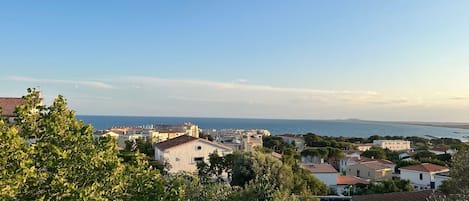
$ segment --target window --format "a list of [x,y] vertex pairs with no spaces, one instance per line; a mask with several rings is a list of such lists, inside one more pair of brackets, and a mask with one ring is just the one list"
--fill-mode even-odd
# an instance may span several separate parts
[[357,170],[356,172],[356,176],[359,177],[360,177],[360,170]]
[[200,145],[196,147],[196,150],[201,150],[202,148]]
[[199,163],[199,162],[203,162],[204,158],[205,157],[195,157],[194,160],[194,162]]
[[423,180],[423,174],[421,172],[419,176],[420,180]]
[[370,176],[370,172],[368,170],[368,178]]

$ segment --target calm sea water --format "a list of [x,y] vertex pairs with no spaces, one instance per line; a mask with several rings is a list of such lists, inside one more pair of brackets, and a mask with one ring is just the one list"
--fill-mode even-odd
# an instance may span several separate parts
[[95,129],[100,130],[108,128],[112,126],[134,126],[154,124],[174,124],[186,122],[191,122],[204,129],[222,129],[226,128],[249,129],[267,129],[273,134],[280,134],[289,133],[302,134],[312,132],[320,135],[335,136],[343,136],[366,137],[373,135],[410,136],[422,136],[429,135],[437,137],[449,137],[464,140],[463,136],[469,136],[469,130],[463,129],[446,128],[388,123],[369,122],[349,120],[290,120],[268,119],[245,119],[223,118],[205,118],[183,117],[139,117],[117,116],[98,116],[78,115],[77,118],[82,120],[86,123],[93,125]]

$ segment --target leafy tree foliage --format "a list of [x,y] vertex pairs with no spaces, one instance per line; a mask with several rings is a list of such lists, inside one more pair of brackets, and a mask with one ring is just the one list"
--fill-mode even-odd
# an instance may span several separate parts
[[443,184],[439,187],[440,191],[445,195],[439,200],[468,200],[469,198],[469,149],[464,149],[458,151],[454,156],[452,160],[450,174],[450,179],[443,182]]
[[248,194],[249,194],[249,190],[258,189],[260,184],[263,188],[274,189],[276,192],[262,192],[265,194],[256,194],[253,196],[259,196],[263,199],[266,197],[272,197],[274,194],[279,196],[282,195],[294,194],[303,200],[314,195],[327,195],[327,187],[308,172],[299,167],[296,163],[283,162],[268,155],[258,152],[252,152],[238,153],[240,152],[234,154],[233,173],[233,179],[230,183],[235,186],[245,187]]
[[92,128],[75,118],[75,113],[67,108],[66,100],[59,95],[50,106],[41,105],[41,100],[37,91],[33,89],[28,89],[28,94],[22,98],[27,102],[15,110],[16,117],[14,125],[0,119],[0,135],[2,152],[0,152],[0,186],[1,198],[5,200],[170,200],[171,194],[165,193],[165,182],[158,171],[154,170],[143,160],[141,155],[137,156],[134,163],[124,164],[118,156],[117,146],[114,140],[107,138],[93,140]]
[[409,180],[393,179],[391,180],[386,180],[379,182],[373,182],[369,185],[359,184],[358,183],[356,191],[354,194],[356,195],[377,194],[387,193],[394,192],[404,192],[413,191],[413,187],[410,182]]
[[127,141],[125,143],[125,151],[132,152],[138,150],[139,152],[144,154],[150,157],[153,157],[154,155],[154,151],[155,151],[152,143],[148,140],[144,138],[136,138],[138,139]]
[[384,149],[377,147],[372,147],[372,148],[366,151],[362,154],[362,156],[370,158],[379,159],[386,159],[386,153]]
[[312,147],[333,147],[341,149],[353,149],[354,145],[346,140],[345,139],[347,138],[341,137],[320,136],[313,133],[309,133],[303,136],[305,141],[306,145]]
[[282,153],[285,149],[294,147],[294,146],[290,144],[285,142],[281,137],[277,136],[267,136],[263,137],[263,146],[267,148],[271,149],[276,152]]

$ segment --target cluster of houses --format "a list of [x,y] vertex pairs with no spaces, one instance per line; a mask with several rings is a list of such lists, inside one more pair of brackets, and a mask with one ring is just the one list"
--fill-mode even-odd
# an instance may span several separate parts
[[[226,129],[218,130],[212,129],[202,130],[196,125],[192,123],[181,123],[183,124],[166,125],[126,126],[112,127],[104,131],[95,131],[95,137],[111,136],[117,140],[120,149],[124,149],[127,143],[139,139],[143,139],[153,144],[155,152],[154,159],[168,164],[168,173],[174,173],[182,171],[186,172],[195,173],[197,162],[203,161],[208,162],[209,155],[215,151],[222,156],[237,151],[252,151],[257,147],[262,147],[262,140],[263,136],[267,136],[271,133],[266,130],[260,130],[254,129],[250,130],[234,129]],[[206,138],[200,138],[201,131]],[[208,140],[209,135],[213,141]]]
[[189,122],[184,122],[186,123],[172,125],[168,124],[151,125],[137,126],[115,126],[103,131],[96,131],[94,134],[95,138],[106,136],[114,137],[117,140],[119,148],[124,149],[127,141],[134,141],[140,138],[148,141],[154,144],[185,135],[191,136],[197,138],[199,137],[199,126]]
[[[112,127],[104,131],[97,131],[93,134],[96,138],[107,136],[115,138],[118,142],[119,148],[124,149],[127,142],[141,138],[149,141],[153,144],[155,160],[163,161],[169,165],[168,172],[173,173],[182,171],[195,173],[197,169],[196,164],[201,161],[207,162],[210,154],[216,152],[222,156],[239,150],[244,151],[251,151],[258,147],[262,147],[262,138],[271,134],[266,130],[241,130],[237,129],[207,130],[202,130],[205,136],[211,136],[213,141],[203,138],[199,138],[201,131],[197,125],[190,123],[184,123],[173,125],[157,125]],[[363,157],[361,153],[375,147],[403,152],[398,156],[402,160],[410,160],[415,153],[411,148],[410,141],[398,140],[374,140],[371,144],[356,144],[357,150],[350,150],[345,152],[345,157],[340,159],[337,164],[328,164],[322,159],[307,160],[303,158],[301,167],[309,171],[331,189],[335,190],[339,196],[348,195],[354,190],[357,184],[367,185],[373,182],[378,182],[396,177],[410,181],[416,191],[427,192],[426,190],[437,189],[443,181],[449,179],[449,168],[429,163],[400,167],[398,172],[395,171],[396,164],[388,160]],[[3,112],[3,116],[13,120],[15,107],[25,101],[20,98],[0,98],[0,106]],[[297,150],[301,151],[305,149],[305,142],[302,135],[286,134],[279,136],[288,143],[296,146]],[[456,152],[449,149],[434,148],[428,151],[438,154],[452,154]],[[281,154],[273,152],[272,156],[281,160]],[[401,196],[398,192],[392,195]],[[356,200],[361,200],[358,196]]]
[[[399,172],[396,172],[396,164],[388,160],[369,158],[360,155],[364,152],[360,150],[353,150],[349,151],[345,151],[345,157],[339,160],[338,166],[334,167],[333,165],[323,162],[324,160],[315,160],[320,163],[311,163],[311,161],[303,161],[303,167],[308,170],[331,189],[335,190],[338,195],[350,195],[350,191],[354,191],[357,184],[369,184],[372,182],[378,182],[396,177],[402,179],[410,181],[416,191],[436,189],[441,185],[443,181],[449,179],[449,168],[429,163],[423,163],[416,165],[412,165],[399,168]],[[407,153],[411,150],[409,141],[397,140],[374,140],[373,146],[399,151]]]

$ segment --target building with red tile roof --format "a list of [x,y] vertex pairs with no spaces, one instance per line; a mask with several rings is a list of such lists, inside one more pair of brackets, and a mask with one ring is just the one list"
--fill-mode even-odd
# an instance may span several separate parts
[[325,184],[330,187],[333,187],[337,185],[337,179],[338,173],[336,169],[331,165],[326,163],[321,163],[323,164],[302,164],[301,167],[306,170],[312,173],[312,175],[313,175],[320,180]]
[[161,142],[154,145],[155,151],[155,160],[164,161],[170,164],[169,172],[174,173],[183,171],[186,172],[193,173],[197,171],[196,164],[199,162],[208,162],[209,155],[216,151],[221,156],[232,153],[232,148],[225,145],[214,142],[209,141],[205,139],[192,137],[193,136],[183,135],[178,137]]
[[14,115],[15,109],[16,107],[26,102],[25,101],[23,98],[1,97],[0,97],[0,107],[2,111],[2,116],[10,118],[11,117],[15,117],[15,113]]
[[444,172],[448,172],[450,170],[446,167],[437,165],[429,163],[421,163],[423,164],[414,165],[403,167],[400,168],[400,178],[410,180],[410,181],[414,186],[414,190],[419,190],[436,189],[438,186],[435,185],[435,174]]

